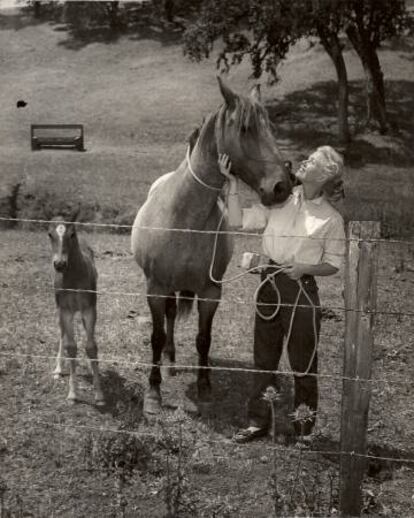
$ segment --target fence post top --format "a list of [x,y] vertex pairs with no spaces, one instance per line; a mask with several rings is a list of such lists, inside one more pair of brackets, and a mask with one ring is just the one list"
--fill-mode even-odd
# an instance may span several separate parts
[[349,221],[347,227],[348,237],[354,239],[364,240],[377,239],[380,237],[381,229],[381,225],[379,221]]

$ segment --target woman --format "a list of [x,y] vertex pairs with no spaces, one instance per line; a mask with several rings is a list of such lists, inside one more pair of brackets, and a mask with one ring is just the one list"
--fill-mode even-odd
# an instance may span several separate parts
[[[264,229],[262,245],[268,264],[261,274],[263,284],[258,294],[254,333],[254,364],[256,369],[272,371],[277,370],[283,347],[283,339],[288,336],[287,348],[290,364],[295,373],[295,409],[303,403],[312,410],[312,416],[302,429],[295,422],[295,432],[305,441],[310,440],[315,421],[318,400],[317,373],[317,348],[321,317],[320,304],[315,276],[328,276],[337,273],[343,260],[345,245],[344,223],[342,217],[329,201],[343,196],[343,159],[331,146],[318,147],[301,165],[295,176],[302,185],[294,188],[292,195],[282,204],[269,207],[257,205],[249,209],[241,209],[238,197],[237,179],[231,174],[231,164],[227,155],[219,155],[219,167],[222,174],[228,178],[229,183],[228,206],[229,222],[232,227],[241,227],[246,230]],[[248,402],[248,427],[239,431],[234,438],[238,443],[246,442],[266,434],[270,426],[270,407],[262,397],[267,387],[274,384],[274,374],[258,373],[255,377],[253,391]],[[279,295],[281,304],[276,316],[272,317],[278,304]],[[300,284],[306,292],[299,294]]]

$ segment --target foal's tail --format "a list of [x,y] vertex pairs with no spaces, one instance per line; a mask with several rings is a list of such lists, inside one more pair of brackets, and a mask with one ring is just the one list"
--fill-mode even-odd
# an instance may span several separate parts
[[195,294],[194,292],[184,290],[179,292],[178,301],[178,318],[186,318],[191,312],[194,300]]

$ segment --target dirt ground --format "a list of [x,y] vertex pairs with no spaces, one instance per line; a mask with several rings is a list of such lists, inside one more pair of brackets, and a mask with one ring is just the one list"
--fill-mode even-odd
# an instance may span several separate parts
[[[197,405],[195,381],[196,373],[182,367],[174,378],[164,372],[163,391],[164,419],[150,424],[142,417],[142,396],[147,384],[148,369],[142,365],[151,361],[149,340],[151,328],[144,296],[144,280],[128,251],[128,236],[89,233],[87,238],[96,251],[99,274],[99,322],[97,333],[106,406],[95,408],[90,376],[83,363],[80,369],[82,401],[71,407],[66,401],[67,380],[53,381],[52,373],[59,338],[50,275],[48,240],[46,233],[2,231],[1,276],[0,378],[2,387],[0,433],[1,478],[4,488],[4,507],[24,516],[116,516],[120,491],[109,459],[126,441],[117,436],[139,437],[138,458],[131,478],[122,491],[126,516],[163,516],[167,509],[168,495],[173,491],[178,459],[181,463],[181,516],[270,516],[274,507],[275,479],[279,497],[300,515],[306,504],[315,508],[315,516],[326,516],[329,508],[337,508],[340,414],[344,316],[340,274],[320,284],[322,302],[326,305],[320,348],[320,406],[315,443],[311,447],[320,453],[299,453],[291,438],[291,375],[282,376],[282,399],[277,404],[277,443],[266,438],[248,446],[235,446],[230,437],[244,422],[245,402],[252,373],[220,370],[212,372],[213,402],[208,409]],[[400,313],[414,312],[414,270],[413,249],[381,242],[375,356],[367,449],[372,456],[395,458],[396,462],[371,459],[364,489],[367,513],[382,516],[408,516],[414,513],[412,494],[413,482],[413,462],[414,414],[411,402],[414,368],[410,341],[413,335],[412,317]],[[250,275],[225,287],[222,303],[215,318],[211,362],[214,367],[252,367],[252,295],[257,277]],[[198,363],[194,345],[196,319],[194,313],[189,320],[179,324],[177,332],[177,365],[188,366]],[[257,249],[258,242],[245,237],[239,239],[228,276],[240,271],[238,265],[243,249]],[[85,357],[80,339],[79,357]],[[289,369],[285,361],[280,368]]]

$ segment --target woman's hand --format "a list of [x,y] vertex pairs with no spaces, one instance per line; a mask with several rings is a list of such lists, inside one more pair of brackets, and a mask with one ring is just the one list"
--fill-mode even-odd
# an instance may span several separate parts
[[219,154],[218,161],[219,169],[222,175],[226,177],[229,181],[236,178],[230,173],[231,169],[231,162],[229,156],[226,154]]
[[230,173],[231,169],[231,162],[227,154],[219,154],[218,163],[221,174],[226,177],[229,183],[229,187],[228,194],[229,195],[233,196],[238,194],[238,182],[236,177]]
[[284,270],[283,271],[290,279],[294,280],[298,280],[304,275],[309,273],[309,265],[304,263],[300,263],[292,262],[293,263],[283,265]]

